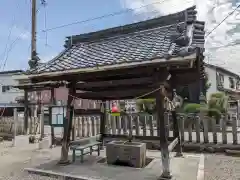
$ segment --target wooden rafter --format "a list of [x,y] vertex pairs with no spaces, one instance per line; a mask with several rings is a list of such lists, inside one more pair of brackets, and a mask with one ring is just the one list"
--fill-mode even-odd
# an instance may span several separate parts
[[47,82],[31,83],[25,83],[14,86],[14,88],[16,88],[30,91],[43,90],[54,88],[57,88],[66,84],[66,82],[47,81]]
[[126,89],[134,86],[138,86],[149,85],[154,84],[155,81],[154,81],[153,77],[145,77],[143,78],[133,78],[129,79],[113,80],[106,81],[90,82],[83,82],[77,83],[76,88],[77,90],[94,91],[100,91],[106,89],[110,89],[119,88],[123,89],[126,88]]
[[193,67],[193,62],[196,60],[192,57],[194,59],[190,59],[185,61],[180,61],[173,63],[171,61],[167,61],[159,63],[153,63],[146,65],[142,64],[142,65],[132,67],[116,68],[109,70],[104,70],[106,69],[101,70],[91,71],[83,71],[72,73],[74,72],[70,73],[66,74],[66,73],[55,75],[55,73],[51,73],[47,76],[42,75],[30,76],[32,83],[34,83],[46,81],[57,81],[61,80],[70,81],[74,80],[83,81],[100,81],[113,80],[124,79],[133,78],[148,77],[155,73],[157,71],[163,72],[164,71],[169,70],[188,69]]

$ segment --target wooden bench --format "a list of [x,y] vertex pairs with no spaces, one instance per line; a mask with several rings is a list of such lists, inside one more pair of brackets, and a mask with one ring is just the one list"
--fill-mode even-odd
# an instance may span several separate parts
[[80,151],[81,155],[80,153],[81,162],[83,162],[83,156],[88,154],[92,155],[92,152],[97,151],[98,153],[98,157],[100,154],[100,148],[101,142],[98,141],[98,136],[94,136],[96,137],[91,137],[82,139],[77,141],[72,142],[70,145],[70,150],[72,150],[73,151],[72,156],[72,161],[75,162],[76,156],[76,152],[79,151]]

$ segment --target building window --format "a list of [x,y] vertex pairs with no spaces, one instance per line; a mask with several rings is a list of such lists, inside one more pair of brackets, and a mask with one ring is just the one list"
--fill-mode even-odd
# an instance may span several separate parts
[[224,87],[224,75],[220,73],[217,73],[217,85],[221,87]]
[[2,86],[2,92],[6,92],[8,91],[13,87],[11,86]]
[[229,77],[229,86],[231,89],[235,89],[235,83],[233,78],[231,77]]
[[236,85],[236,89],[239,89],[240,87],[240,81],[238,80],[237,79]]

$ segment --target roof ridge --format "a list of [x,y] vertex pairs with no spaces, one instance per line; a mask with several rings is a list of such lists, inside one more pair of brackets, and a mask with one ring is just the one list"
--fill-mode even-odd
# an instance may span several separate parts
[[181,22],[191,23],[196,20],[196,16],[197,12],[195,11],[196,7],[197,6],[192,6],[182,11],[167,15],[147,20],[121,26],[119,26],[98,31],[71,36],[66,37],[67,39],[64,46],[67,47],[80,42],[92,41],[96,39],[103,39],[109,37],[116,36],[120,34],[126,34],[151,28],[165,26],[178,23]]

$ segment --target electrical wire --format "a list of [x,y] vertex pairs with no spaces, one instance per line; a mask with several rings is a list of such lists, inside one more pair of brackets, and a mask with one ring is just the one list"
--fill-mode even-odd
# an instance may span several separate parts
[[209,32],[207,34],[205,37],[207,37],[214,31],[226,20],[232,15],[233,15],[233,14],[240,6],[240,4],[232,11],[219,23]]
[[160,1],[141,6],[137,8],[129,9],[127,9],[120,11],[108,14],[107,14],[100,16],[87,19],[80,21],[73,22],[71,23],[65,24],[51,28],[43,30],[41,31],[44,32],[51,31],[57,29],[63,28],[68,26],[77,25],[75,24],[80,24],[96,20],[105,19],[103,18],[111,17],[122,14],[134,11],[140,9],[145,8],[152,5],[157,4],[161,4],[167,0],[163,0],[161,1]]
[[5,49],[3,53],[3,57],[6,59],[3,61],[3,63],[0,67],[3,66],[3,69],[1,70],[4,70],[6,63],[6,62],[8,58],[8,51],[7,51],[9,43],[12,33],[12,31],[15,26],[14,26],[16,22],[15,23],[16,19],[16,16],[20,6],[20,5],[19,1],[20,2],[19,0],[16,6],[16,9],[14,14],[13,17],[12,25],[11,25],[7,39],[6,46],[5,44]]
[[[17,43],[21,38],[21,34],[12,42],[7,51],[7,58],[5,59],[4,66],[4,68],[8,59],[9,54]],[[31,23],[31,19],[30,22],[30,24],[26,25],[24,29],[28,29]],[[37,9],[36,13],[38,13],[41,7],[41,6]]]
[[[230,13],[217,25],[205,36],[207,37],[213,32],[226,20],[227,20],[227,18],[231,16],[240,6],[239,4],[234,10]],[[161,89],[163,87],[160,87],[154,90],[149,92],[137,97],[133,98],[133,100],[136,100],[144,97],[157,91]],[[70,94],[68,95],[76,99],[82,99],[80,98],[79,98]]]
[[[219,27],[222,23],[236,11],[240,6],[239,4],[236,8],[230,13],[216,26],[205,36],[207,37]],[[160,88],[154,89],[154,90],[137,97],[133,98],[133,100],[138,100],[136,99],[142,98],[161,89],[163,87],[158,87]],[[50,29],[46,29],[46,31],[49,31],[54,29],[68,26],[73,25],[73,23],[70,24],[64,25],[60,27],[60,26],[53,28]],[[93,18],[91,19],[86,20],[82,21],[76,22],[74,24],[82,23],[93,20],[96,20],[97,18]],[[113,13],[113,14],[101,16],[99,17],[98,18],[104,18],[108,16],[112,16],[112,15],[117,13]],[[129,10],[121,11],[121,13],[122,13],[134,10],[136,9],[127,9]],[[72,97],[75,99],[82,99],[80,98],[79,98],[70,94],[68,95]],[[146,6],[142,6],[138,8],[137,9],[144,7],[146,7]],[[151,4],[146,5],[148,6]],[[162,3],[164,0],[161,2]],[[118,13],[120,13],[119,11]]]

